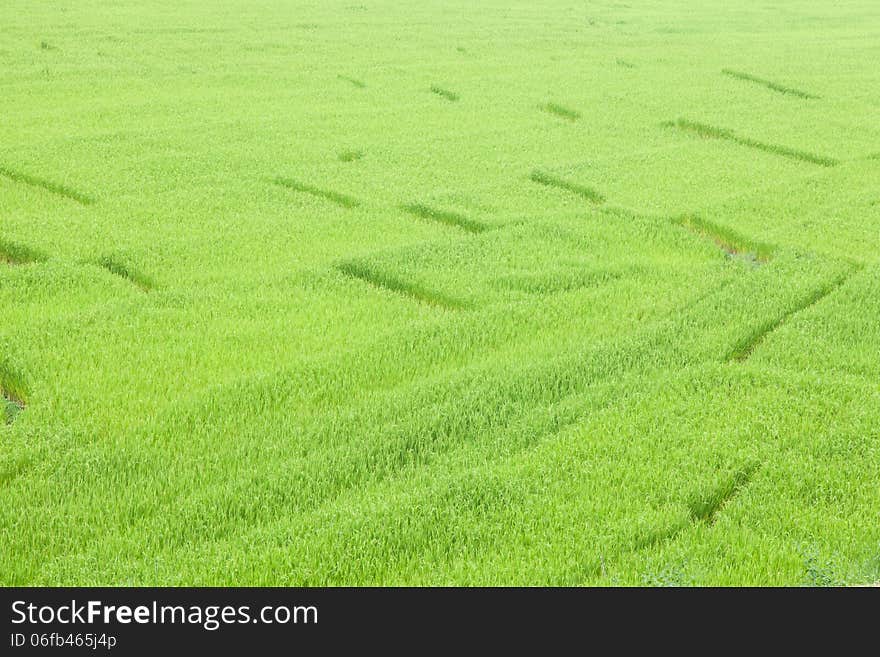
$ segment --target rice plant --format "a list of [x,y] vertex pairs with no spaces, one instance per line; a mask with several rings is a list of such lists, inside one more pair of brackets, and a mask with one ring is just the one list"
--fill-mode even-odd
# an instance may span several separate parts
[[298,3],[296,10],[271,0],[257,11],[247,3],[76,2],[75,10],[15,0],[0,5],[4,109],[0,137],[0,583],[7,585],[723,585],[850,585],[880,580],[880,258],[876,41],[880,20],[873,2],[741,1],[734,10],[719,2],[593,3],[585,20],[566,3],[470,3],[466,15],[437,3]]

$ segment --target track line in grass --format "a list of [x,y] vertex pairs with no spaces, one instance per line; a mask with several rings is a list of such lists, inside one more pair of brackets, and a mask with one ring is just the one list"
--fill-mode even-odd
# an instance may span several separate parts
[[680,118],[675,121],[664,122],[663,127],[673,127],[702,137],[729,141],[744,146],[779,156],[827,167],[835,166],[840,163],[836,159],[790,148],[783,146],[763,142],[738,135],[731,130]]
[[673,218],[673,222],[700,236],[711,240],[730,257],[744,257],[751,258],[757,263],[765,263],[771,259],[774,249],[771,245],[761,242],[757,242],[743,236],[733,230],[694,215],[686,215],[679,217]]
[[757,84],[782,94],[795,96],[804,99],[814,100],[820,98],[819,96],[794,88],[783,85],[770,80],[765,79],[746,73],[726,68],[722,70],[722,74],[726,75],[732,78]]
[[0,239],[0,262],[4,262],[10,265],[22,265],[45,260],[46,256],[40,252],[29,247],[19,244]]
[[728,354],[725,360],[740,362],[746,361],[757,347],[765,340],[767,336],[775,331],[793,316],[802,312],[814,306],[838,289],[850,278],[862,268],[858,266],[852,270],[837,277],[831,281],[817,288],[801,301],[778,317],[764,322],[742,339]]
[[467,308],[467,304],[436,291],[428,289],[416,284],[404,281],[394,276],[378,271],[360,262],[350,261],[337,264],[337,269],[346,276],[365,282],[374,287],[408,297],[425,304],[450,310],[462,310]]
[[733,472],[732,476],[728,477],[716,488],[699,494],[687,502],[688,519],[676,523],[669,527],[644,533],[636,537],[632,546],[633,552],[649,549],[673,540],[686,531],[701,524],[709,526],[713,525],[717,519],[718,515],[751,481],[760,466],[758,463],[751,463]]
[[685,229],[702,238],[710,240],[730,257],[748,260],[757,265],[764,264],[771,260],[776,250],[776,246],[763,242],[753,240],[727,227],[715,223],[693,214],[686,214],[667,217],[644,214],[630,209],[614,206],[603,206],[599,211],[604,214],[617,217],[645,221],[668,222]]
[[74,201],[82,205],[90,205],[94,203],[94,199],[88,195],[60,184],[14,170],[6,167],[0,166],[0,175],[15,182],[39,188],[54,194]]
[[457,93],[441,87],[437,85],[432,85],[430,89],[431,92],[450,102],[454,102],[458,101],[460,97]]
[[351,209],[359,206],[361,202],[350,196],[346,195],[330,190],[326,190],[288,178],[281,177],[277,177],[271,180],[276,185],[298,192],[304,193],[325,200],[329,201],[347,209]]
[[412,215],[428,220],[460,228],[471,233],[478,233],[486,231],[489,227],[483,223],[469,218],[461,214],[451,211],[441,210],[417,203],[413,203],[399,206],[402,210]]
[[150,291],[154,286],[152,280],[142,273],[133,268],[129,265],[116,258],[105,256],[97,259],[97,264],[109,272],[115,275],[125,279],[132,283],[143,291]]
[[713,525],[723,507],[736,497],[751,481],[759,466],[756,462],[736,471],[730,478],[725,480],[719,487],[690,501],[688,506],[692,522]]
[[529,179],[534,182],[545,186],[562,190],[574,194],[591,202],[597,204],[604,203],[605,197],[597,191],[589,187],[569,182],[563,179],[538,170],[533,170],[529,176]]
[[543,111],[573,122],[581,118],[581,114],[576,111],[555,103],[550,102],[540,106]]
[[366,88],[367,85],[362,81],[358,79],[346,76],[340,74],[336,77],[341,80],[345,81],[357,88],[362,89]]

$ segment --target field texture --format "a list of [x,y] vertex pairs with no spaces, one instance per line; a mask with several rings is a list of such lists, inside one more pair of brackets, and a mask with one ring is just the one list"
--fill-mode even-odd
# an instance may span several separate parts
[[0,583],[49,585],[546,584],[866,584],[880,580],[880,9],[876,0],[816,1],[495,2],[69,1],[44,3],[5,0],[0,15]]

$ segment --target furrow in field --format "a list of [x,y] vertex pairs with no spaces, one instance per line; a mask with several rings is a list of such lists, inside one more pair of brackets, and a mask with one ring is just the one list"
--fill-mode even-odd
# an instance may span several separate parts
[[428,220],[460,228],[472,233],[478,233],[486,231],[488,227],[486,224],[469,218],[461,214],[455,212],[437,209],[422,204],[415,203],[411,204],[402,205],[401,209],[410,214]]
[[323,189],[287,178],[277,177],[271,181],[277,185],[294,191],[303,193],[332,202],[338,205],[350,209],[360,206],[360,201],[350,196],[333,191]]
[[101,258],[97,262],[98,265],[113,274],[127,280],[135,285],[143,291],[148,291],[152,289],[154,285],[150,278],[127,264],[116,258],[106,256]]
[[541,105],[540,109],[561,118],[571,121],[576,121],[582,116],[578,111],[570,109],[558,104],[551,102]]
[[775,144],[766,143],[739,135],[728,129],[718,127],[679,118],[678,120],[664,123],[664,127],[674,127],[686,132],[702,137],[729,141],[740,145],[787,158],[827,167],[835,166],[839,163],[836,159],[799,150]]
[[88,195],[60,184],[4,167],[0,167],[0,175],[9,179],[15,182],[39,188],[54,194],[74,201],[83,205],[89,205],[94,203],[94,199]]
[[859,268],[854,270],[841,275],[826,284],[819,287],[814,290],[800,302],[776,318],[764,322],[739,342],[727,355],[727,361],[746,361],[756,348],[772,333],[793,316],[813,307],[844,284]]
[[366,88],[367,85],[362,81],[358,79],[347,76],[341,75],[336,76],[341,80],[347,82],[353,86],[361,89]]
[[819,96],[794,88],[790,87],[746,73],[725,68],[721,70],[723,74],[736,79],[749,82],[763,86],[774,91],[782,94],[795,96],[804,99],[811,99],[809,100],[819,99]]
[[10,242],[0,239],[0,262],[4,262],[10,265],[21,265],[46,260],[45,255],[36,250],[26,246]]
[[383,272],[378,271],[360,262],[350,261],[337,265],[337,269],[346,276],[365,282],[375,287],[414,299],[420,302],[449,310],[461,310],[467,308],[467,304],[461,301],[447,296],[439,292],[425,288],[417,284],[405,281]]
[[601,207],[600,212],[607,215],[623,218],[664,222],[669,222],[682,227],[702,238],[710,240],[730,257],[746,259],[756,264],[764,264],[772,258],[776,250],[775,246],[749,238],[726,226],[720,225],[693,214],[686,214],[669,217],[647,215],[625,208],[613,206]]
[[731,257],[745,257],[753,259],[757,263],[767,262],[773,255],[773,246],[755,241],[741,235],[733,230],[694,215],[686,215],[674,219],[675,222],[699,236],[712,240],[716,245]]
[[605,197],[592,188],[574,183],[569,182],[565,180],[538,170],[533,170],[529,177],[530,180],[541,185],[562,190],[576,195],[588,201],[598,204],[604,202]]
[[673,540],[692,527],[700,524],[713,525],[723,507],[732,501],[750,482],[758,468],[758,464],[750,464],[738,470],[730,477],[724,480],[718,487],[699,494],[690,500],[688,504],[689,516],[687,520],[675,523],[667,528],[643,532],[635,537],[632,546],[632,551],[639,551],[653,548]]
[[704,523],[708,525],[713,524],[723,507],[739,494],[742,489],[748,485],[759,467],[757,463],[752,463],[737,471],[717,488],[707,492],[691,500],[689,504],[689,508],[691,519],[694,523]]

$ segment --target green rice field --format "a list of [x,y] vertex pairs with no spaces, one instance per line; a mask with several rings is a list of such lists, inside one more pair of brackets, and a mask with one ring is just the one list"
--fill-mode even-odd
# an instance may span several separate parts
[[328,0],[4,1],[0,18],[0,585],[862,585],[880,582],[880,5],[874,0],[575,2]]

